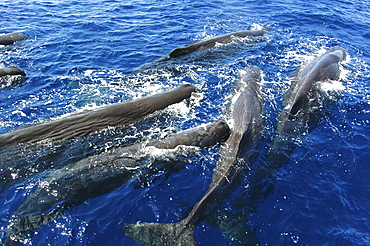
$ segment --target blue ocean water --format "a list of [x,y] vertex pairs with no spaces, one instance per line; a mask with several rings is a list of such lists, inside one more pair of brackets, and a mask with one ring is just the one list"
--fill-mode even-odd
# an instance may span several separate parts
[[[28,39],[6,47],[0,47],[0,66],[17,65],[26,71],[27,79],[21,84],[0,90],[0,134],[22,126],[107,104],[138,98],[174,87],[184,82],[194,84],[198,90],[192,98],[131,126],[128,132],[121,129],[110,129],[86,138],[71,141],[61,147],[49,144],[29,149],[15,150],[9,154],[1,153],[7,166],[2,168],[7,177],[3,175],[0,196],[0,240],[5,240],[8,221],[33,190],[33,186],[51,170],[77,160],[138,139],[161,136],[226,117],[225,112],[230,100],[230,92],[238,77],[239,71],[249,65],[256,65],[262,69],[264,76],[264,96],[268,126],[264,134],[266,143],[272,137],[284,94],[288,87],[290,74],[306,62],[334,45],[339,45],[347,49],[349,56],[345,64],[342,78],[344,89],[330,116],[325,117],[316,129],[305,137],[292,154],[290,163],[283,166],[276,175],[273,192],[258,206],[258,210],[244,218],[259,239],[261,245],[370,245],[369,187],[370,169],[366,163],[370,157],[370,92],[369,88],[370,68],[370,4],[365,0],[270,1],[266,0],[244,1],[131,1],[97,0],[83,1],[3,0],[0,4],[0,33],[20,31],[28,35]],[[123,224],[138,222],[174,222],[184,218],[195,203],[208,188],[217,158],[217,146],[200,152],[198,156],[189,158],[191,163],[185,168],[168,176],[163,173],[156,174],[139,187],[130,182],[111,192],[89,200],[68,210],[60,217],[35,230],[25,244],[34,245],[138,245],[122,233]],[[236,42],[165,63],[155,61],[174,49],[208,37],[267,25],[271,29],[264,37],[254,42]],[[241,245],[226,234],[204,222],[197,229],[194,236],[198,245]],[[242,209],[230,202],[228,209],[233,213]],[[27,175],[23,173],[21,164],[26,166]],[[220,218],[235,224],[232,219]]]

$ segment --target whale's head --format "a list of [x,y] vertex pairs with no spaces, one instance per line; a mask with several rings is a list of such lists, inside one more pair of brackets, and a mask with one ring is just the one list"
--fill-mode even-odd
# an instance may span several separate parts
[[347,55],[347,53],[346,49],[340,46],[335,46],[331,48],[327,53],[328,54],[330,54],[337,57],[338,61],[342,61],[346,59]]

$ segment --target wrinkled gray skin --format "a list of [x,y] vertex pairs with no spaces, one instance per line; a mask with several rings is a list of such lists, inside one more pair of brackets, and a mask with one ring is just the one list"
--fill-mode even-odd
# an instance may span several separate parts
[[103,108],[79,114],[74,115],[54,121],[19,128],[14,131],[0,135],[0,147],[10,144],[17,143],[30,143],[40,141],[45,139],[58,140],[64,140],[76,137],[82,137],[110,126],[118,126],[132,123],[152,113],[157,110],[163,109],[168,106],[179,102],[191,96],[191,93],[195,91],[195,86],[188,84],[184,84],[172,90],[133,101],[113,104]]
[[300,69],[290,90],[285,97],[284,108],[280,114],[276,130],[276,134],[273,139],[270,149],[267,154],[266,165],[269,167],[264,169],[274,172],[278,169],[285,163],[289,162],[291,153],[293,152],[296,146],[296,138],[300,138],[304,134],[308,133],[315,129],[326,113],[329,112],[336,102],[338,95],[329,95],[320,88],[319,83],[333,81],[339,79],[340,71],[340,64],[346,57],[346,50],[338,45],[330,49],[324,54],[316,58]]
[[251,66],[246,69],[245,75],[241,77],[239,83],[245,83],[244,87],[239,85],[241,91],[232,109],[231,117],[234,122],[232,131],[230,136],[220,150],[220,158],[216,166],[209,189],[195,205],[190,213],[188,217],[179,222],[166,224],[154,223],[146,223],[126,224],[123,229],[124,233],[132,238],[141,245],[176,246],[180,245],[185,246],[195,245],[193,233],[198,224],[206,218],[208,214],[219,206],[232,192],[240,183],[241,178],[243,177],[248,169],[249,165],[254,159],[259,149],[261,137],[262,119],[261,120],[262,106],[260,95],[260,71],[257,67]]
[[212,48],[218,43],[220,44],[224,44],[231,43],[234,39],[236,37],[240,38],[244,38],[248,36],[263,36],[266,31],[267,30],[247,30],[249,31],[244,31],[236,32],[215,37],[201,41],[195,43],[188,46],[174,49],[169,55],[170,58],[174,58],[182,56],[199,50],[203,50],[207,49]]
[[7,66],[9,67],[0,68],[0,77],[8,75],[17,75],[26,76],[25,72],[23,70],[16,66]]
[[222,121],[217,121],[211,124],[208,124],[194,128],[178,133],[172,137],[166,138],[164,139],[150,140],[150,142],[142,144],[137,144],[123,148],[116,149],[110,152],[110,155],[119,156],[124,156],[128,154],[135,154],[141,149],[145,146],[148,147],[154,147],[160,149],[172,149],[179,145],[192,146],[202,147],[206,147],[214,145],[218,142],[226,140],[230,133],[230,130],[226,122]]
[[33,233],[33,230],[46,223],[62,215],[64,211],[73,205],[79,204],[86,200],[109,192],[121,186],[136,174],[140,173],[140,177],[145,179],[145,177],[162,170],[183,168],[176,166],[176,162],[180,162],[175,157],[163,156],[164,160],[160,160],[147,163],[148,154],[144,155],[141,153],[146,146],[154,147],[158,149],[172,149],[180,145],[189,146],[206,147],[214,145],[227,139],[230,134],[230,130],[225,121],[218,121],[178,133],[164,139],[152,140],[145,144],[141,143],[117,149],[98,155],[86,158],[78,162],[53,171],[41,181],[37,188],[19,208],[8,225],[9,234],[5,245],[18,244]]
[[319,88],[317,88],[317,82],[322,82],[330,80],[338,80],[340,72],[339,63],[346,58],[346,52],[344,48],[336,46],[326,52],[326,53],[310,62],[299,71],[296,79],[296,83],[293,84],[290,94],[286,97],[285,108],[280,116],[277,129],[279,133],[288,131],[287,124],[288,120],[297,115],[303,114],[299,112],[305,111],[301,121],[307,121],[304,117],[308,117],[313,110],[313,106],[317,106],[318,102],[311,102],[319,99],[316,94]]
[[9,45],[13,44],[18,41],[26,39],[28,37],[25,34],[17,32],[13,33],[12,33],[0,35],[0,45]]
[[335,46],[303,67],[298,73],[296,79],[296,83],[293,84],[290,92],[285,99],[285,106],[280,115],[276,132],[266,156],[266,160],[257,167],[249,183],[250,191],[249,189],[246,207],[252,212],[256,211],[261,203],[267,198],[274,188],[275,173],[285,164],[289,164],[291,155],[296,147],[300,138],[315,129],[322,119],[324,115],[328,113],[338,99],[339,94],[330,95],[320,89],[317,82],[323,81],[338,80],[340,73],[339,63],[346,57],[346,52],[343,47]]

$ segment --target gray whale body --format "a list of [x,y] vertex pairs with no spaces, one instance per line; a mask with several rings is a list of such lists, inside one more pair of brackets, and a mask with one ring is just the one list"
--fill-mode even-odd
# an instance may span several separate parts
[[17,75],[26,76],[26,74],[23,70],[16,66],[10,66],[6,67],[0,68],[0,77],[10,75]]
[[11,33],[0,35],[0,45],[9,45],[13,44],[18,41],[22,40],[27,39],[27,36],[25,34],[17,32],[13,32],[15,33]]
[[193,128],[185,130],[170,137],[163,139],[150,140],[148,143],[131,145],[123,148],[119,148],[111,151],[108,155],[119,156],[124,156],[128,154],[134,154],[144,147],[154,147],[160,149],[172,149],[180,145],[202,147],[208,147],[216,144],[216,143],[227,139],[230,134],[230,129],[226,122],[222,121],[216,121],[216,122]]
[[312,61],[302,67],[298,72],[291,87],[284,100],[284,109],[282,110],[278,119],[278,124],[276,129],[278,135],[287,134],[301,135],[305,129],[305,125],[311,130],[315,127],[317,122],[321,120],[321,113],[327,109],[331,105],[326,105],[329,95],[322,92],[319,85],[320,83],[334,81],[339,79],[340,71],[340,64],[346,57],[346,50],[339,46],[334,46],[322,55],[317,57]]
[[139,153],[147,147],[162,149],[172,149],[181,145],[186,146],[209,147],[227,139],[230,133],[228,125],[223,121],[218,121],[204,125],[183,131],[163,139],[150,140],[146,143],[141,143],[116,149],[97,155],[88,157],[78,162],[53,171],[42,180],[35,192],[30,195],[13,216],[9,224],[7,239],[5,245],[15,244],[19,244],[33,232],[33,230],[62,215],[65,210],[74,205],[79,204],[88,199],[96,197],[109,192],[121,186],[136,174],[139,173],[142,180],[154,173],[161,171],[165,171],[176,166],[176,157],[172,158],[163,154],[165,161],[161,160],[152,162],[149,166],[145,160],[147,154]]
[[[276,133],[270,145],[269,151],[267,153],[265,165],[261,169],[257,171],[256,177],[262,178],[275,172],[284,164],[288,163],[291,155],[296,146],[296,138],[308,133],[315,129],[326,113],[333,107],[337,100],[339,95],[331,95],[321,89],[318,83],[339,80],[340,70],[339,64],[346,58],[346,50],[338,45],[330,49],[325,53],[302,67],[299,71],[291,88],[284,102],[284,106],[278,118],[278,123],[276,129]],[[257,172],[265,173],[263,175]],[[266,174],[266,170],[270,174]]]
[[17,143],[32,143],[46,139],[57,140],[65,140],[77,137],[82,137],[107,127],[112,126],[118,126],[132,123],[158,110],[164,109],[168,106],[179,102],[191,96],[191,93],[195,91],[195,86],[188,84],[183,84],[174,89],[158,94],[127,102],[113,104],[102,108],[84,113],[74,115],[61,119],[20,128],[10,132],[0,135],[0,147],[10,144]]
[[182,56],[199,50],[203,50],[207,49],[212,48],[218,43],[226,44],[232,42],[234,37],[243,38],[244,38],[248,36],[262,36],[265,34],[266,30],[248,30],[246,31],[241,31],[223,35],[200,41],[185,47],[177,48],[172,51],[169,55],[170,58],[174,58]]
[[240,83],[244,82],[246,84],[244,89],[240,93],[233,107],[232,118],[234,122],[234,126],[229,137],[220,150],[220,158],[217,162],[209,189],[197,203],[196,203],[187,217],[179,222],[166,224],[156,223],[144,223],[138,222],[134,224],[126,224],[123,229],[124,233],[132,238],[141,245],[181,245],[185,246],[195,245],[193,233],[198,224],[205,219],[210,212],[218,207],[223,201],[240,183],[241,179],[258,152],[261,138],[262,119],[262,106],[260,94],[260,71],[256,66],[251,66],[246,69],[246,73],[241,79]]
[[[330,112],[337,101],[341,93],[323,91],[320,87],[321,82],[330,83],[339,79],[340,71],[340,63],[346,58],[346,50],[340,46],[335,46],[322,55],[318,56],[312,61],[302,66],[294,78],[295,80],[290,89],[285,97],[284,104],[285,107],[281,110],[276,128],[276,132],[269,145],[265,159],[256,165],[249,180],[249,189],[243,207],[247,208],[245,212],[252,213],[256,212],[259,207],[271,193],[274,189],[275,174],[282,166],[290,163],[291,156],[301,138],[309,133],[316,128],[325,115]],[[248,217],[245,213],[239,216],[244,219]],[[242,232],[234,234],[242,236]]]

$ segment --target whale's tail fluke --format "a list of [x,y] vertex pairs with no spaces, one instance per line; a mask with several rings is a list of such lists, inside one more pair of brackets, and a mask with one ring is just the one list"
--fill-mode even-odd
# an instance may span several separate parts
[[160,224],[162,223],[141,223],[137,222],[136,224],[126,224],[123,229],[124,233],[134,239],[135,241],[144,246],[195,246],[194,233],[194,228],[188,225],[190,224],[183,220],[177,223]]

